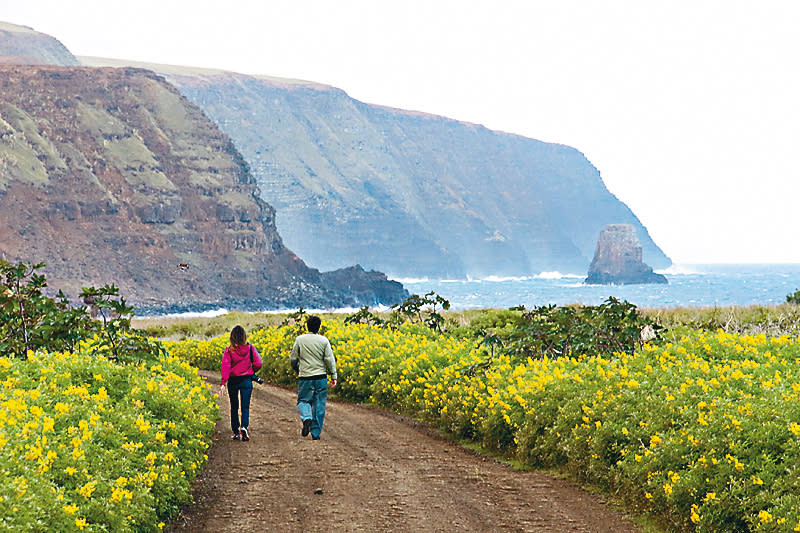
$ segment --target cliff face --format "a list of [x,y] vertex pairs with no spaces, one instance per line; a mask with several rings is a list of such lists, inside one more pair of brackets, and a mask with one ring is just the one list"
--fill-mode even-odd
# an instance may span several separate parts
[[668,284],[666,277],[660,274],[654,273],[652,268],[645,264],[642,259],[642,249],[636,236],[635,228],[628,224],[614,224],[608,226],[600,233],[594,257],[589,269],[586,283],[595,284]]
[[21,64],[31,64],[75,66],[81,64],[64,45],[51,36],[37,32],[30,28],[0,21],[0,63]]
[[[278,229],[289,246],[316,268],[334,268],[355,262],[402,277],[452,277],[494,275],[527,275],[543,271],[584,272],[590,262],[598,234],[606,224],[620,222],[633,224],[642,238],[645,259],[659,268],[671,263],[651,239],[634,214],[605,188],[598,171],[575,149],[493,131],[474,125],[439,117],[364,104],[331,87],[305,82],[246,76],[223,72],[152,65],[209,115],[231,137],[251,167],[264,199],[276,208]],[[102,64],[104,60],[91,59],[92,64]]]
[[103,69],[19,66],[0,66],[0,251],[5,259],[45,262],[49,285],[75,296],[81,286],[115,283],[132,302],[148,305],[210,303],[239,307],[257,305],[265,308],[356,305],[398,301],[405,294],[401,286],[378,274],[355,271],[347,283],[368,279],[358,293],[336,279],[327,278],[305,264],[284,245],[275,227],[275,210],[259,197],[257,185],[230,139],[195,106],[157,74],[139,69]]

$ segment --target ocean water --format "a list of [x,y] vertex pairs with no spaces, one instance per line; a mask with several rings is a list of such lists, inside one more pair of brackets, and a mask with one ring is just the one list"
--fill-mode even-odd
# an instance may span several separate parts
[[[449,300],[453,310],[484,308],[506,308],[523,305],[528,308],[551,304],[561,305],[577,303],[588,305],[598,305],[611,296],[628,301],[640,307],[704,307],[759,304],[764,305],[785,303],[786,295],[800,289],[800,264],[715,264],[711,265],[682,265],[658,272],[664,274],[669,281],[669,285],[637,285],[615,286],[584,284],[585,274],[564,274],[556,272],[544,272],[536,276],[511,278],[490,277],[483,279],[449,280],[399,279],[411,294],[424,294],[432,290]],[[227,313],[227,309],[209,309],[199,312],[181,312],[166,315],[162,312],[144,312],[138,316],[184,317],[212,317]],[[308,312],[338,312],[352,314],[358,308],[343,308],[334,310],[307,309]],[[266,312],[291,312],[297,309],[280,309]],[[376,306],[374,310],[389,311],[388,306]],[[248,309],[252,312],[262,312],[264,309]]]
[[585,274],[563,274],[556,272],[545,272],[532,277],[453,280],[399,279],[411,294],[423,294],[432,290],[450,300],[453,309],[504,308],[522,305],[529,307],[552,304],[561,305],[576,303],[595,306],[611,296],[628,301],[640,307],[704,307],[759,304],[764,305],[784,303],[787,295],[800,288],[800,264],[715,264],[711,265],[679,265],[659,272],[667,277],[669,285],[636,285],[614,286],[584,284]]

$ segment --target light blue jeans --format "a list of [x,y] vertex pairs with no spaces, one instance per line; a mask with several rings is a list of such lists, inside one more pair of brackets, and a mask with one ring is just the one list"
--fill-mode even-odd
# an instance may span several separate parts
[[322,430],[325,414],[327,395],[327,377],[313,380],[298,380],[298,387],[297,411],[302,421],[310,419],[312,420],[310,431],[312,438],[319,439]]

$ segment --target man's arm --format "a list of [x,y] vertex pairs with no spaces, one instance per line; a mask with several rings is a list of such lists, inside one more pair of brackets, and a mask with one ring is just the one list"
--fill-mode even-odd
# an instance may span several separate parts
[[324,360],[327,372],[331,377],[331,388],[335,387],[338,381],[335,357],[334,357],[331,346],[329,340],[326,344],[325,349]]
[[290,355],[290,363],[292,368],[296,374],[299,373],[299,348],[297,339],[296,339],[291,350]]

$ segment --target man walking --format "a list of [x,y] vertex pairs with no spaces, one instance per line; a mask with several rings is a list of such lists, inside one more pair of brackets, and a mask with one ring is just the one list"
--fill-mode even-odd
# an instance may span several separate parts
[[324,336],[319,334],[321,319],[317,316],[309,316],[306,322],[308,333],[299,336],[295,341],[291,351],[290,358],[291,365],[298,376],[298,388],[297,411],[303,424],[301,435],[305,438],[310,432],[313,440],[319,440],[323,425],[328,390],[327,375],[331,376],[330,388],[334,388],[337,384],[336,363],[329,340]]

